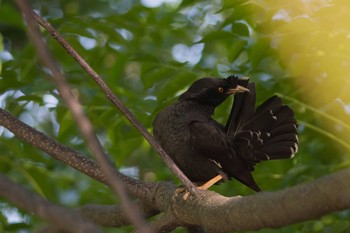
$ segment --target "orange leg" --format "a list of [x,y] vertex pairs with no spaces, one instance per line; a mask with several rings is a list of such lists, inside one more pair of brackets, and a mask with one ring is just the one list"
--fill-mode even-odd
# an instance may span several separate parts
[[210,188],[211,186],[215,184],[219,181],[225,178],[221,175],[218,175],[214,177],[213,178],[202,185],[198,187],[199,189],[206,190]]
[[[211,186],[215,184],[221,180],[226,178],[226,176],[224,175],[218,175],[214,177],[213,178],[202,185],[197,187],[198,189],[205,190],[209,189]],[[184,193],[183,198],[185,200],[187,200],[190,195],[190,193],[183,187],[177,187],[175,191],[176,195],[181,194],[179,193]]]

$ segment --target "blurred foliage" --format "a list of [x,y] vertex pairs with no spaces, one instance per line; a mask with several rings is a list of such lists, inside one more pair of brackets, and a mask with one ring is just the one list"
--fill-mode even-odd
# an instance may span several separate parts
[[[293,160],[267,162],[257,166],[253,176],[264,190],[277,190],[312,180],[350,165],[349,161],[350,103],[348,71],[350,48],[349,2],[345,0],[292,1],[252,0],[180,1],[159,1],[163,4],[153,5],[158,1],[114,0],[93,1],[49,0],[44,1],[32,0],[31,5],[60,32],[101,76],[143,124],[151,131],[153,118],[160,109],[170,103],[194,80],[204,76],[225,77],[232,74],[250,77],[257,85],[259,104],[273,94],[279,94],[295,111],[299,121],[300,141],[300,150]],[[2,0],[0,4],[0,31],[3,42],[0,46],[0,106],[30,125],[63,143],[90,156],[72,118],[45,69],[37,61],[35,50],[26,38],[26,32],[21,17],[13,2]],[[140,135],[110,103],[97,86],[79,66],[46,32],[42,30],[52,52],[74,91],[80,98],[106,151],[111,155],[117,166],[129,174],[148,181],[170,180],[175,179],[160,158]],[[89,203],[112,204],[117,201],[109,189],[13,137],[6,129],[0,128],[0,171],[18,183],[54,202],[74,207]],[[343,211],[317,220],[285,227],[279,230],[264,229],[259,232],[312,232],[333,233],[350,232],[349,211]],[[0,232],[29,232],[39,229],[44,223],[35,217],[16,208],[0,199]],[[212,188],[218,192],[229,196],[253,194],[235,180]],[[227,120],[231,99],[217,109],[214,117],[221,122]],[[117,230],[105,230],[113,232],[129,232],[129,227]]]

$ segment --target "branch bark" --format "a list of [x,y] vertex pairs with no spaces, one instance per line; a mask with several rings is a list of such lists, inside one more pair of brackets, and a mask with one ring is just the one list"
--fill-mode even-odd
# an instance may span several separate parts
[[[81,207],[78,210],[81,214],[84,217],[99,225],[107,227],[119,227],[123,226],[130,225],[130,222],[121,208],[117,205],[101,205],[89,204]],[[159,213],[159,211],[157,211],[152,207],[140,202],[134,204],[137,205],[139,210],[141,210],[141,214],[146,218],[149,218]]]
[[[350,169],[346,169],[336,173],[325,176],[309,183],[303,184],[276,192],[263,192],[244,197],[226,197],[210,191],[202,191],[199,198],[190,197],[186,202],[181,197],[173,198],[173,190],[165,184],[161,185],[162,189],[156,194],[163,197],[163,199],[156,198],[158,207],[167,211],[174,215],[178,221],[184,225],[188,224],[193,225],[200,225],[208,230],[208,232],[222,232],[237,231],[258,230],[264,228],[278,228],[292,224],[314,219],[333,212],[348,209],[350,208]],[[163,205],[167,202],[168,209]]]

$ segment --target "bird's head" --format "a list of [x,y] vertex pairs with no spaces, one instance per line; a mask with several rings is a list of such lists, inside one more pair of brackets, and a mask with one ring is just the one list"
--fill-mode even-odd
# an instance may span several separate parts
[[203,78],[196,81],[191,85],[187,91],[180,96],[180,100],[189,100],[198,102],[207,105],[213,106],[215,107],[219,105],[230,95],[245,92],[250,90],[245,87],[248,82],[248,78],[239,78],[234,76],[230,76],[224,79],[216,78]]

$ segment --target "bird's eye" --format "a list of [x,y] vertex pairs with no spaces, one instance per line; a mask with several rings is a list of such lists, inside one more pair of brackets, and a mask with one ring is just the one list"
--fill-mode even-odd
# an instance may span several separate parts
[[218,87],[218,90],[217,88],[218,92],[222,93],[224,90],[224,88],[222,87]]

